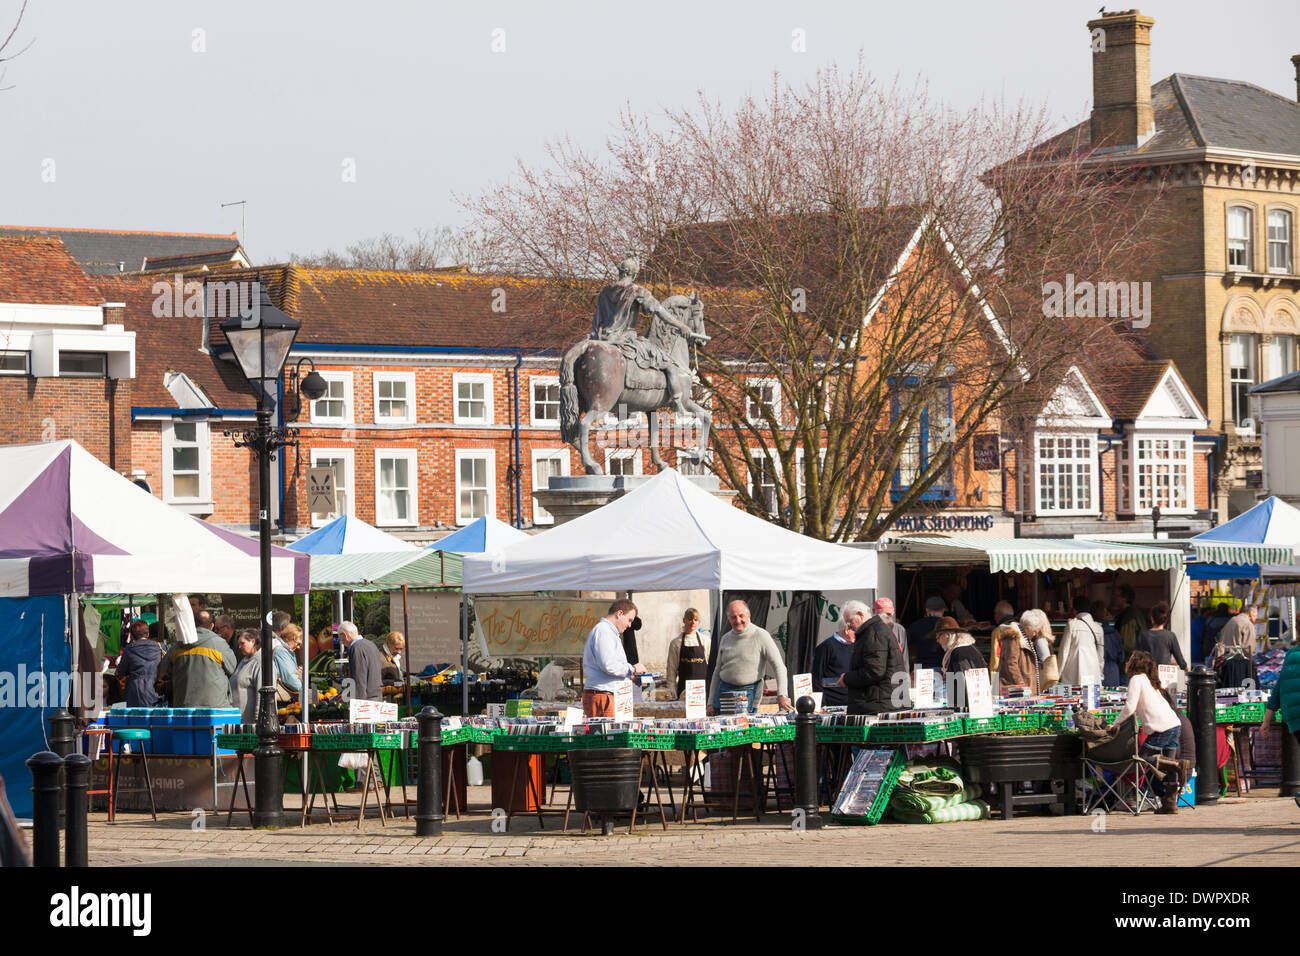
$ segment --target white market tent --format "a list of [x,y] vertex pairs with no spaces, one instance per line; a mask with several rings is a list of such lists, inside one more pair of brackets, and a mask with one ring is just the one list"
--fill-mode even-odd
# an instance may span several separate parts
[[668,469],[613,502],[528,540],[494,551],[464,556],[463,588],[466,593],[554,590],[621,590],[644,591],[701,589],[808,590],[874,589],[877,585],[877,557],[875,552],[823,542],[788,530],[737,509],[696,486],[673,469]]

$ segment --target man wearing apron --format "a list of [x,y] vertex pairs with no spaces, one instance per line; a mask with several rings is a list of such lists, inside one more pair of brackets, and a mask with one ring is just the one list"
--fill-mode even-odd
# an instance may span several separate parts
[[683,633],[671,642],[668,653],[667,672],[667,682],[678,700],[683,699],[687,680],[707,680],[707,661],[709,649],[698,629],[700,618],[699,612],[693,608],[688,608],[683,617]]

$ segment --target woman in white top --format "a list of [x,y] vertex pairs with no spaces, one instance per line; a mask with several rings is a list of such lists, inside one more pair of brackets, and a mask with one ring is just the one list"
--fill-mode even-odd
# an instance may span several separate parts
[[[1181,721],[1163,694],[1155,660],[1145,651],[1135,651],[1126,663],[1125,673],[1130,677],[1126,704],[1116,719],[1117,723],[1135,714],[1142,728],[1148,735],[1141,745],[1140,756],[1155,764],[1160,756],[1177,759],[1181,734]],[[1162,798],[1162,805],[1156,813],[1177,813],[1177,797],[1183,786],[1181,771],[1174,771],[1166,774],[1163,781],[1152,775],[1148,779],[1153,791]]]

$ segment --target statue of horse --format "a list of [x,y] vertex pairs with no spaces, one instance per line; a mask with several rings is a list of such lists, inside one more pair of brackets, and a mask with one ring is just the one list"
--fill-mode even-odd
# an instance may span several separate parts
[[[692,386],[695,378],[690,359],[690,345],[681,330],[653,316],[645,339],[633,335],[623,343],[587,338],[576,344],[565,356],[561,364],[560,426],[563,440],[577,446],[587,474],[603,474],[603,470],[589,452],[590,427],[615,409],[647,413],[652,463],[661,470],[667,466],[660,455],[658,409],[670,408],[679,416],[695,416],[702,425],[696,449],[683,453],[702,460],[707,449],[712,419],[711,413],[692,399]],[[664,299],[662,306],[692,331],[697,341],[707,341],[703,327],[703,307],[698,299],[679,295]],[[656,355],[656,368],[643,368],[628,352]]]

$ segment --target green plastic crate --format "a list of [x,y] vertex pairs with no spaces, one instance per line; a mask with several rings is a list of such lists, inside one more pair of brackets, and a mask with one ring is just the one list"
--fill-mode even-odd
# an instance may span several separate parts
[[1006,731],[1017,730],[1036,729],[1041,727],[1043,715],[1038,713],[1016,713],[1002,715],[1002,725],[1001,729]]
[[963,726],[961,717],[946,722],[929,724],[904,724],[892,727],[888,722],[872,725],[868,740],[872,743],[922,743],[961,735]]
[[372,749],[401,749],[403,745],[403,733],[345,734],[312,734],[312,749],[327,751],[360,751]]
[[1237,719],[1241,722],[1258,723],[1262,722],[1266,707],[1266,703],[1262,701],[1258,702],[1245,703],[1237,705],[1238,715]]
[[872,725],[846,726],[825,725],[816,727],[816,734],[818,742],[833,743],[866,743]]
[[500,733],[494,737],[493,749],[512,752],[542,753],[561,752],[576,749],[573,736],[565,734],[549,734],[537,735]]
[[1001,715],[995,715],[991,717],[984,717],[978,718],[968,717],[962,718],[963,734],[988,734],[1003,730],[1003,720]]
[[677,749],[706,751],[737,746],[745,743],[740,732],[729,731],[714,733],[682,732],[677,733]]
[[794,741],[796,728],[791,723],[769,727],[751,727],[741,732],[742,740],[753,743],[770,743]]
[[[1040,729],[1064,731],[1067,730],[1073,730],[1073,715],[1051,713],[1047,713],[1040,715]],[[1070,726],[1067,726],[1067,720],[1070,721]]]
[[[831,816],[836,822],[851,825],[875,825],[885,813],[897,781],[905,766],[904,751],[896,748],[889,766],[868,812],[860,815],[835,814],[833,810]],[[835,804],[838,804],[839,798],[837,794]]]
[[217,733],[216,738],[216,745],[220,748],[226,748],[236,750],[253,750],[258,746],[256,733]]

